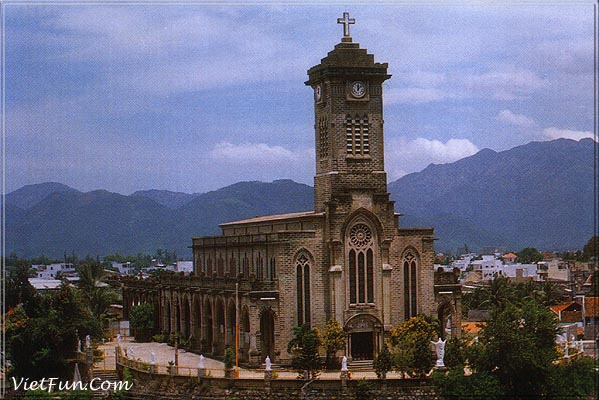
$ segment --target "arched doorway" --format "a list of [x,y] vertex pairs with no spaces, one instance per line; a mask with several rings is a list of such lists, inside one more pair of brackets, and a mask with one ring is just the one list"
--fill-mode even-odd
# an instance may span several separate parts
[[163,322],[164,323],[163,327],[163,331],[170,335],[171,331],[171,303],[169,300],[165,300],[163,304],[163,313],[164,317]]
[[174,329],[175,333],[179,335],[181,332],[181,313],[180,306],[181,308],[181,303],[180,299],[176,298],[175,301],[175,324]]
[[247,362],[249,361],[250,332],[249,312],[246,305],[243,309],[240,320],[240,342],[239,344],[240,348],[240,352],[242,361]]
[[346,324],[344,329],[348,332],[348,353],[352,360],[373,360],[380,348],[382,325],[379,320],[375,316],[368,314],[358,314],[351,318]]
[[442,303],[437,311],[437,317],[439,320],[439,336],[442,339],[451,338],[452,336],[451,332],[452,326],[452,314],[451,305],[448,303]]
[[189,299],[185,296],[182,301],[182,313],[183,317],[182,326],[182,338],[187,339],[189,338],[191,329],[190,330],[191,318],[191,313],[190,309],[191,305]]
[[217,335],[215,339],[216,348],[215,349],[215,353],[220,355],[224,355],[225,343],[225,306],[223,300],[219,297],[216,302],[215,310],[216,320],[216,330],[215,334]]
[[213,319],[212,308],[211,303],[209,299],[205,298],[202,316],[202,321],[203,333],[201,343],[201,352],[212,353],[213,349]]
[[272,309],[269,308],[262,311],[260,318],[260,347],[262,360],[266,358],[266,356],[270,356],[271,360],[274,359],[275,341],[275,315]]
[[236,327],[236,315],[235,302],[232,300],[230,300],[227,307],[227,322],[226,337],[226,341],[225,345],[235,347]]

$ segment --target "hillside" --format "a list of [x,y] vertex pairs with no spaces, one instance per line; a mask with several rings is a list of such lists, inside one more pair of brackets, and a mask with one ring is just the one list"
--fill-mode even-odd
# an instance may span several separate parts
[[[516,249],[531,246],[541,249],[580,249],[593,234],[593,140],[574,141],[561,139],[549,142],[535,142],[501,152],[485,149],[472,156],[450,164],[430,165],[420,172],[407,175],[389,184],[389,191],[396,202],[396,211],[405,215],[399,220],[402,227],[431,226],[435,228],[437,251],[452,251],[466,243],[472,250],[484,246],[506,246]],[[177,255],[190,257],[191,237],[219,234],[218,224],[257,216],[309,210],[313,209],[313,188],[287,180],[268,182],[242,182],[203,194],[189,194],[159,190],[142,191],[126,196],[101,190],[83,193],[64,185],[53,183],[26,186],[6,196],[6,252],[28,257],[43,255],[59,258],[74,251],[81,256],[87,255],[152,253],[159,248],[177,251]]]

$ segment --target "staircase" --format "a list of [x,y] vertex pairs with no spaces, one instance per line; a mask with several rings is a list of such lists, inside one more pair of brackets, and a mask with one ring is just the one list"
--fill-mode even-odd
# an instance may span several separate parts
[[119,381],[119,378],[116,370],[93,370],[93,376],[94,378],[98,378],[102,381]]
[[373,360],[356,360],[358,361],[354,361],[348,362],[348,370],[351,371],[372,371],[373,369]]

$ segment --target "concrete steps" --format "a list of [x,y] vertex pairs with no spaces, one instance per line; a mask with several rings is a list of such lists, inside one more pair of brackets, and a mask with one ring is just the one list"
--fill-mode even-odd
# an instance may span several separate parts
[[372,371],[373,369],[373,360],[357,360],[359,361],[354,361],[348,362],[348,370],[351,371]]

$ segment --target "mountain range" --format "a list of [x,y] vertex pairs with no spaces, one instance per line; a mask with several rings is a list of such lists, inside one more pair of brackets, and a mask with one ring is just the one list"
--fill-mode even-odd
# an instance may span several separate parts
[[[474,155],[449,164],[430,165],[422,171],[404,176],[387,185],[397,211],[401,213],[400,225],[404,227],[434,226],[437,239],[435,246],[438,251],[455,251],[456,247],[467,245],[471,250],[486,246],[506,246],[515,250],[527,247],[561,250],[581,248],[593,234],[594,192],[594,156],[597,144],[589,138],[578,141],[561,139],[548,142],[534,142],[501,152],[484,149]],[[5,196],[7,254],[13,252],[22,257],[45,256],[55,258],[73,252],[81,256],[90,255],[153,253],[159,248],[177,252],[178,256],[191,257],[191,237],[219,234],[218,223],[263,215],[309,210],[313,209],[313,187],[288,180],[278,180],[270,183],[256,182],[241,182],[212,192],[191,194],[161,190],[138,191],[128,196],[101,190],[84,193],[60,183],[45,183],[25,186]]]

